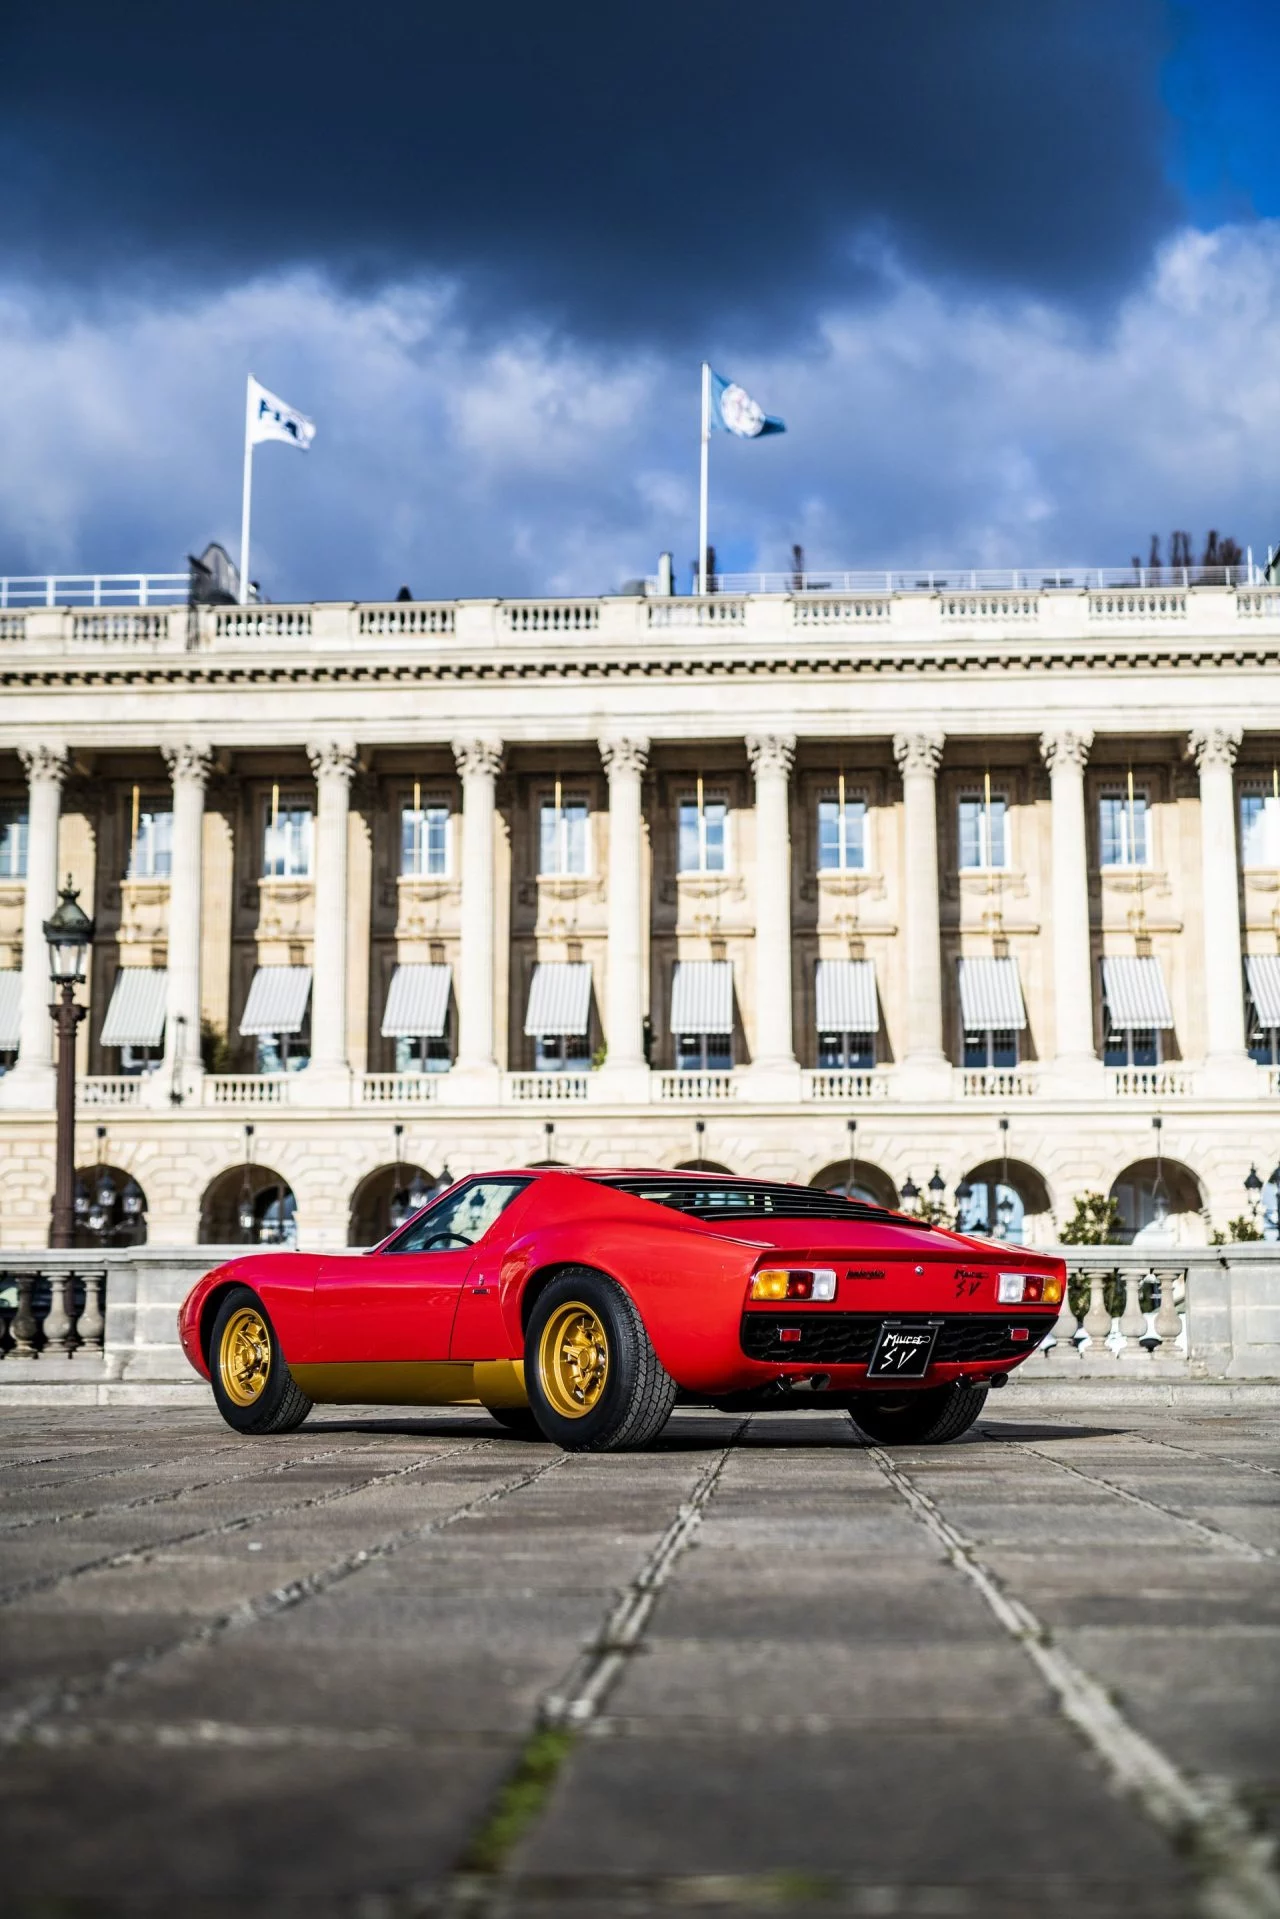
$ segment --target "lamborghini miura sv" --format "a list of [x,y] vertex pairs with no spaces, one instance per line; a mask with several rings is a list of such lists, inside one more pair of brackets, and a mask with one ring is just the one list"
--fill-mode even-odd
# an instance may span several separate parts
[[967,1430],[993,1387],[1038,1347],[1058,1317],[1067,1275],[1060,1259],[964,1236],[830,1192],[739,1177],[653,1171],[575,1171],[555,1168],[482,1174],[462,1180],[368,1253],[251,1253],[210,1272],[193,1288],[178,1316],[183,1347],[230,1425],[244,1434],[283,1433],[299,1425],[315,1403],[431,1406],[480,1403],[507,1429],[578,1450],[636,1449],[654,1440],[678,1400],[740,1411],[805,1406],[843,1409],[876,1442],[942,1443]]

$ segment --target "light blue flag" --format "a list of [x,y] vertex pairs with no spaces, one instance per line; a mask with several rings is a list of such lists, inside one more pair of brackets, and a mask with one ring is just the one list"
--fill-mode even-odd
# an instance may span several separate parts
[[753,438],[785,432],[785,424],[780,418],[766,415],[756,401],[739,385],[710,370],[710,424],[713,429],[724,431],[736,437]]

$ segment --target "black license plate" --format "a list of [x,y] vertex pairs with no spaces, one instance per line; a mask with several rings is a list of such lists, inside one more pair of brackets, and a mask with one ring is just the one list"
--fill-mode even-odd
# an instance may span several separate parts
[[922,1378],[927,1371],[942,1322],[910,1325],[885,1321],[882,1327],[868,1369],[868,1378]]

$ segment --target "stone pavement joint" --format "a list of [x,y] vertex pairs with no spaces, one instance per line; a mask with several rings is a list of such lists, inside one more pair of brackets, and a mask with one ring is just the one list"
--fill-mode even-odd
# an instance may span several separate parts
[[1021,1601],[1007,1594],[970,1544],[943,1516],[934,1502],[881,1447],[867,1449],[882,1473],[942,1546],[950,1563],[972,1581],[1001,1625],[1019,1643],[1058,1697],[1062,1712],[1108,1767],[1118,1786],[1132,1794],[1175,1845],[1188,1850],[1200,1874],[1204,1919],[1280,1919],[1280,1882],[1273,1869],[1273,1842],[1257,1834],[1224,1783],[1190,1781],[1164,1754],[1125,1719],[1107,1693],[1055,1644],[1037,1616]]
[[1011,1444],[1021,1451],[1042,1459],[1055,1467],[1142,1509],[1183,1526],[1214,1548],[1255,1561],[1276,1557],[1273,1549],[1257,1546],[1226,1529],[1195,1518],[1120,1485],[1095,1472],[1086,1471],[1034,1445],[1022,1440],[1006,1440],[998,1443]]
[[18,1743],[37,1723],[55,1713],[78,1710],[88,1699],[104,1695],[160,1661],[210,1644],[229,1633],[245,1629],[320,1594],[372,1564],[395,1553],[409,1543],[430,1536],[502,1498],[529,1485],[563,1462],[554,1458],[498,1488],[486,1490],[443,1515],[399,1531],[266,1594],[245,1600],[177,1639],[112,1663],[105,1671],[91,1679],[73,1681],[38,1698],[0,1721],[0,1745]]

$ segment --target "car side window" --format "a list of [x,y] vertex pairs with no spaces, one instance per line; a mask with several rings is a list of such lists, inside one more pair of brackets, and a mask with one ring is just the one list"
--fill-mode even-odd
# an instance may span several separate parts
[[482,1180],[471,1181],[443,1199],[411,1223],[384,1251],[391,1253],[413,1253],[457,1251],[479,1242],[506,1208],[530,1182],[523,1180]]

